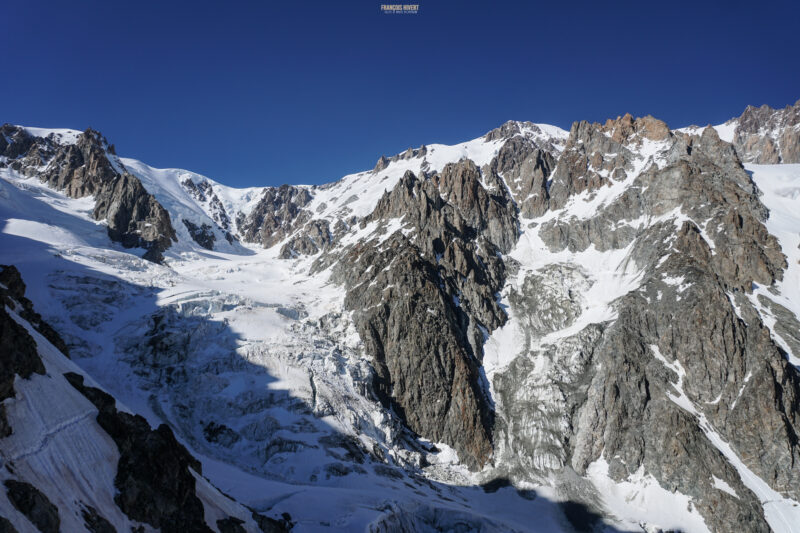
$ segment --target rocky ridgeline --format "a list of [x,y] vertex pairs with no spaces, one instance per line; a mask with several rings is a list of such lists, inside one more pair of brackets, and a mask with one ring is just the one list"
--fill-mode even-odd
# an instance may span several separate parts
[[[528,324],[528,339],[520,357],[494,379],[500,411],[497,428],[500,460],[519,477],[571,470],[584,474],[591,463],[603,456],[614,479],[621,482],[642,468],[664,487],[690,496],[713,531],[769,531],[757,499],[742,483],[736,471],[711,442],[698,422],[703,417],[746,464],[780,493],[798,498],[798,448],[800,381],[747,297],[754,283],[769,285],[781,278],[787,261],[763,223],[768,214],[733,148],[708,127],[701,136],[677,135],[656,119],[626,117],[602,125],[577,122],[556,167],[550,188],[550,208],[556,215],[537,229],[549,251],[629,250],[627,258],[641,277],[637,288],[613,302],[617,320],[587,326],[578,333],[545,346],[535,340],[574,323],[581,310],[580,287],[590,285],[589,274],[561,264],[532,274],[509,296],[513,314]],[[566,208],[560,217],[557,212],[579,194],[586,200],[628,177],[647,142],[658,143],[642,172],[614,197],[580,217]],[[734,497],[712,487],[713,477],[727,481],[739,497]],[[684,396],[694,413],[671,398]]]
[[789,163],[800,163],[800,100],[794,104],[782,109],[776,110],[766,105],[759,107],[748,106],[738,119],[734,119],[735,125],[733,143],[744,162],[766,164]]
[[146,249],[145,258],[159,263],[163,260],[163,254],[177,238],[168,213],[151,194],[146,191],[139,179],[127,172],[119,162],[112,163],[110,156],[114,157],[114,150],[97,131],[89,129],[79,135],[75,143],[61,143],[53,133],[47,138],[30,136],[23,128],[5,124],[0,129],[0,154],[3,158],[2,165],[7,165],[24,175],[38,177],[41,181],[73,198],[79,198],[92,195],[95,199],[93,218],[107,221],[108,234],[110,238],[128,248],[138,247]]
[[390,157],[383,155],[380,157],[373,169],[373,173],[377,173],[386,169],[391,164],[403,160],[407,160],[415,158],[424,158],[427,154],[427,147],[424,145],[417,149],[409,148],[404,152]]
[[[329,231],[323,233],[329,245],[294,249],[295,254],[325,252],[316,259],[314,272],[332,266],[333,279],[347,288],[346,302],[376,369],[373,393],[419,435],[454,446],[463,462],[474,469],[491,462],[519,481],[561,475],[564,490],[592,505],[591,490],[565,473],[585,474],[590,464],[604,457],[614,479],[621,481],[641,470],[664,487],[690,496],[713,530],[732,531],[744,524],[753,531],[768,529],[758,500],[707,436],[701,418],[757,474],[781,493],[796,499],[798,485],[798,377],[746,296],[755,284],[768,286],[781,278],[787,261],[763,223],[768,214],[734,146],[721,140],[711,127],[696,136],[672,131],[657,118],[625,116],[602,124],[574,123],[566,142],[555,146],[516,133],[514,122],[499,128],[491,137],[505,139],[496,157],[481,170],[468,159],[447,166],[439,173],[406,174],[366,218],[348,226],[365,237],[342,247]],[[481,367],[485,337],[507,321],[496,295],[519,265],[505,256],[517,242],[520,223],[537,233],[550,252],[627,251],[626,266],[638,272],[637,288],[613,302],[615,320],[592,324],[556,343],[543,346],[538,339],[576,323],[584,305],[580,293],[592,285],[591,274],[568,264],[555,264],[531,273],[509,296],[514,318],[526,324],[524,354],[494,378],[496,409],[488,395]],[[313,218],[297,209],[311,200],[293,201],[297,192],[285,191],[271,235],[288,235]],[[724,480],[737,494],[736,498],[713,487],[713,478]],[[688,410],[671,399],[683,394],[692,407]],[[286,220],[302,222],[282,231]],[[548,360],[546,373],[536,361]]]

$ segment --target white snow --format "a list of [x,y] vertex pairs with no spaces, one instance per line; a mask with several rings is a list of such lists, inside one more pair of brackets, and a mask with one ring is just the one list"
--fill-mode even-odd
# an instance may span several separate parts
[[739,123],[735,120],[731,120],[723,124],[715,126],[713,126],[721,140],[726,141],[724,142],[732,143],[733,141],[735,130]]
[[671,492],[665,489],[649,474],[645,475],[643,467],[625,481],[618,483],[611,479],[608,473],[609,466],[606,459],[602,457],[587,467],[587,476],[594,484],[607,508],[613,511],[626,530],[641,531],[645,524],[650,528],[659,528],[665,530],[683,531],[690,533],[708,532],[709,530],[700,514],[692,504],[691,498],[678,492]]
[[734,490],[727,482],[717,477],[712,475],[713,484],[714,488],[718,489],[731,495],[739,499],[739,497]]
[[60,144],[72,144],[76,143],[78,138],[83,132],[74,129],[58,128],[54,129],[50,128],[28,127],[22,127],[30,135],[36,137],[47,137],[52,134],[55,140]]
[[[146,190],[155,196],[159,203],[169,211],[173,227],[178,235],[178,242],[169,249],[170,254],[192,251],[198,249],[182,220],[186,219],[198,226],[205,224],[210,226],[215,236],[214,248],[218,250],[242,253],[243,249],[237,244],[230,244],[225,238],[224,233],[209,215],[201,204],[187,192],[181,184],[184,180],[200,181],[206,178],[181,169],[157,169],[149,166],[137,160],[126,158],[118,158],[127,170],[139,178]],[[245,190],[240,197],[240,201],[255,195],[253,190]],[[232,222],[236,214],[228,212]]]
[[[394,462],[415,461],[400,441],[386,411],[357,392],[358,385],[368,378],[358,335],[343,310],[343,290],[327,282],[327,274],[307,276],[310,259],[278,260],[278,249],[242,248],[247,252],[201,251],[187,244],[189,253],[171,254],[168,268],[147,262],[109,241],[104,225],[90,218],[91,199],[74,200],[4,168],[0,174],[0,263],[18,265],[37,309],[68,338],[85,338],[88,347],[72,349],[75,362],[120,401],[119,407],[144,415],[153,426],[166,421],[180,430],[168,392],[135,373],[121,348],[139,343],[148,326],[147,317],[160,309],[175,309],[186,317],[205,316],[203,324],[188,323],[187,333],[207,339],[208,346],[198,345],[186,368],[222,365],[190,387],[180,389],[180,402],[207,402],[203,414],[233,425],[250,423],[246,414],[239,423],[235,415],[223,409],[264,391],[313,405],[318,414],[299,415],[279,407],[266,409],[290,437],[310,442],[326,433],[355,436],[369,448],[379,446]],[[555,502],[542,495],[533,503],[508,489],[488,494],[479,488],[435,482],[437,475],[475,483],[452,450],[441,446],[430,472],[436,491],[402,473],[399,480],[377,474],[368,463],[365,472],[327,480],[319,468],[337,461],[320,448],[304,448],[283,462],[258,460],[243,447],[236,448],[238,456],[225,456],[217,449],[202,448],[177,431],[178,438],[200,459],[209,481],[237,500],[264,511],[275,506],[300,518],[295,531],[362,530],[391,511],[386,502],[401,506],[394,511],[420,514],[440,524],[482,523],[491,531],[550,531],[561,528],[562,512]],[[113,487],[114,459],[112,446],[94,460],[84,454],[94,453],[88,441],[75,459],[62,452],[52,460],[85,466],[103,460],[86,483],[97,489],[96,508],[106,510],[114,507],[100,487]],[[175,187],[180,175],[154,172],[129,161],[124,163],[157,184],[156,193],[168,198],[168,208],[198,214],[189,200]],[[77,395],[80,410],[72,414],[50,409],[53,418],[81,421],[63,432],[64,442],[94,440],[93,410]],[[210,521],[229,511],[232,502],[215,496],[210,485],[200,480],[198,489]],[[235,340],[234,353],[221,353],[213,343],[217,331],[227,331]],[[29,424],[31,444],[19,444],[18,449],[33,449],[42,438],[57,431]],[[61,507],[51,468],[40,487]],[[45,378],[33,378],[19,389],[27,397],[26,386],[45,387]],[[105,515],[120,530],[131,529],[121,517]],[[278,312],[282,308],[308,313],[296,320]],[[81,530],[81,524],[62,518],[64,529]],[[51,396],[29,393],[45,402],[57,403]],[[403,230],[400,219],[390,229]]]
[[778,239],[782,251],[787,259],[787,266],[782,280],[775,283],[778,295],[760,285],[756,288],[750,298],[751,303],[759,310],[763,321],[771,329],[773,337],[787,353],[792,364],[800,368],[800,354],[794,353],[791,348],[774,330],[775,318],[763,308],[757,297],[761,295],[778,303],[792,312],[796,318],[800,321],[800,164],[762,165],[749,164],[744,166],[752,175],[753,179],[763,194],[760,199],[769,210],[769,216],[766,222],[767,230]]
[[[432,144],[427,145],[427,155],[412,157],[391,162],[385,169],[377,172],[367,171],[345,176],[335,183],[311,188],[314,198],[307,208],[318,218],[334,220],[345,214],[363,217],[371,212],[386,190],[391,191],[407,171],[412,171],[418,178],[422,172],[439,172],[449,163],[455,163],[463,159],[470,159],[479,167],[488,164],[507,140],[486,141],[483,136],[469,141],[454,145]],[[520,135],[529,137],[536,141],[550,141],[560,147],[568,136],[568,132],[554,126],[534,124],[542,133],[534,131],[523,124]]]
[[[732,119],[722,124],[710,126],[716,131],[721,140],[732,144],[734,138],[735,130],[738,125],[737,119]],[[697,136],[701,135],[705,127],[693,125],[673,130],[675,131]]]

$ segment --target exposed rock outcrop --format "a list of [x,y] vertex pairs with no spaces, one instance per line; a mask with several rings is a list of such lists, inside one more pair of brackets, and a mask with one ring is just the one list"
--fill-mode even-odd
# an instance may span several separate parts
[[221,200],[214,190],[212,185],[207,181],[202,181],[195,183],[190,177],[180,183],[189,193],[196,200],[207,207],[208,214],[212,219],[224,232],[224,236],[229,243],[233,243],[236,239],[232,232],[234,231],[233,223]]
[[147,192],[139,179],[129,173],[110,150],[106,140],[96,131],[88,129],[77,137],[77,141],[61,144],[53,134],[45,138],[31,136],[22,128],[6,124],[0,127],[0,137],[4,138],[0,146],[0,154],[8,160],[6,164],[25,175],[36,176],[46,184],[63,192],[74,199],[93,195],[96,201],[93,215],[95,219],[108,221],[108,237],[128,248],[139,247],[147,250],[144,258],[157,262],[163,261],[163,253],[177,238],[168,213],[151,194]]
[[427,147],[424,145],[417,149],[409,148],[403,152],[390,157],[383,155],[380,157],[373,169],[373,173],[378,173],[385,169],[392,163],[403,160],[408,160],[414,158],[424,158],[427,154]]
[[[712,442],[712,434],[727,442],[746,465],[779,492],[797,497],[797,480],[800,378],[774,343],[758,314],[742,295],[751,291],[754,283],[768,286],[781,279],[787,263],[777,242],[764,227],[767,212],[733,148],[708,127],[701,136],[674,135],[656,120],[623,117],[604,126],[576,123],[552,178],[550,209],[573,205],[575,209],[534,229],[551,251],[629,250],[622,267],[638,272],[637,287],[613,302],[616,319],[588,326],[553,345],[538,342],[545,335],[572,325],[583,308],[580,285],[592,284],[591,273],[555,265],[531,275],[509,297],[514,316],[523,322],[527,340],[520,356],[493,380],[503,412],[495,426],[501,454],[523,477],[535,471],[544,476],[570,467],[583,475],[591,463],[604,457],[611,477],[620,482],[642,469],[664,487],[690,496],[713,531],[769,531],[758,498],[743,484],[738,473]],[[626,187],[607,190],[605,200],[584,214],[582,206],[593,202],[593,192],[615,185],[617,172],[641,172]],[[738,496],[723,494],[712,486],[713,478],[724,480]],[[641,145],[652,142],[647,160],[640,157]]]
[[794,104],[782,109],[774,109],[767,105],[759,107],[748,106],[740,117],[731,120],[735,125],[733,143],[743,161],[762,164],[791,163],[800,163],[800,100]]
[[[0,266],[0,346],[2,346],[2,356],[0,356],[0,402],[15,396],[14,381],[16,376],[26,379],[35,373],[44,374],[45,368],[37,352],[35,343],[25,328],[14,320],[6,308],[21,312],[34,313],[30,307],[26,308],[25,304],[31,304],[28,300],[24,298],[24,286],[15,267]],[[5,406],[0,403],[0,437],[6,437],[12,434],[13,430],[6,416]],[[31,318],[39,318],[40,324],[46,324],[36,315]]]
[[281,258],[286,259],[294,257],[298,255],[313,255],[328,247],[333,242],[333,235],[330,228],[330,223],[326,220],[319,220],[315,219],[308,222],[292,235],[282,247],[280,253]]
[[12,265],[0,265],[0,302],[16,311],[20,316],[26,320],[52,344],[64,354],[70,356],[67,345],[58,333],[34,311],[33,304],[25,295],[26,287],[17,268]]
[[147,250],[143,258],[160,263],[163,259],[163,253],[177,238],[168,213],[144,188],[139,180],[130,174],[124,173],[105,186],[96,196],[96,203],[94,213],[95,218],[108,220],[108,233],[111,239],[120,243],[127,248],[139,247]]
[[212,531],[205,523],[203,505],[195,492],[195,479],[192,473],[201,474],[201,465],[175,438],[169,427],[163,424],[153,431],[143,417],[117,411],[114,398],[98,389],[84,385],[83,377],[77,374],[65,374],[68,381],[98,408],[97,422],[112,438],[119,448],[120,456],[114,484],[118,492],[115,498],[116,503],[131,519],[149,524],[166,532],[195,531],[201,532]]
[[548,180],[555,165],[555,159],[552,152],[539,148],[535,142],[522,136],[515,136],[504,143],[498,154],[492,161],[490,165],[490,172],[502,176],[522,216],[528,218],[540,216],[547,210],[549,197]]
[[210,225],[203,223],[199,226],[184,218],[182,221],[193,240],[202,247],[209,250],[213,250],[216,238]]
[[[485,335],[505,322],[506,316],[494,297],[504,281],[505,271],[499,252],[511,249],[517,234],[516,208],[503,187],[492,188],[499,193],[493,197],[481,184],[482,173],[470,160],[446,166],[440,174],[418,178],[409,171],[391,192],[387,192],[361,226],[369,224],[385,227],[398,223],[407,230],[390,232],[380,244],[373,241],[348,247],[335,257],[334,278],[348,288],[345,306],[355,311],[354,318],[368,353],[373,356],[376,373],[375,392],[384,405],[393,409],[414,431],[434,441],[442,441],[454,447],[464,463],[476,469],[491,458],[491,410],[480,368]],[[330,261],[327,256],[317,262]]]
[[59,533],[60,519],[57,507],[51,503],[48,498],[31,484],[7,478],[4,483],[8,499],[17,510],[28,518],[33,525],[42,533]]
[[311,213],[303,208],[309,203],[312,197],[308,188],[283,185],[277,188],[271,187],[265,189],[262,197],[252,210],[245,218],[243,214],[237,225],[243,241],[260,243],[265,247],[270,247],[284,239],[296,229],[311,218]]

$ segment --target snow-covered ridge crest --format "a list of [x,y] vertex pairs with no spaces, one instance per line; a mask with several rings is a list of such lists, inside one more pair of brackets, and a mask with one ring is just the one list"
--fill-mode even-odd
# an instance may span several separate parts
[[65,128],[50,128],[28,127],[20,126],[30,135],[34,137],[41,137],[45,138],[52,135],[55,141],[60,144],[74,144],[78,141],[78,137],[84,133],[84,132],[77,130]]

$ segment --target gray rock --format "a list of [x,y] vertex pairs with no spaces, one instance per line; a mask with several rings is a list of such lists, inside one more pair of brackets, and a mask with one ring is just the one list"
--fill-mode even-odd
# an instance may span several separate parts
[[273,245],[282,240],[311,218],[311,213],[303,208],[312,200],[311,194],[307,188],[283,185],[279,187],[269,187],[264,190],[262,197],[249,214],[238,223],[238,228],[242,239],[246,242],[254,242],[262,244],[265,248]]
[[[593,246],[600,251],[631,247],[629,259],[643,275],[640,288],[615,301],[617,319],[610,323],[591,326],[551,348],[533,342],[549,331],[570,324],[580,300],[568,294],[581,283],[555,266],[529,277],[508,299],[527,336],[519,357],[493,381],[502,413],[496,420],[497,452],[513,476],[548,475],[571,468],[581,475],[593,460],[604,456],[613,478],[622,481],[642,468],[669,490],[688,494],[713,531],[769,531],[758,499],[743,484],[737,472],[709,440],[695,416],[669,399],[682,393],[752,470],[779,492],[796,497],[798,453],[798,403],[800,380],[746,298],[735,300],[745,319],[740,319],[729,295],[750,292],[754,283],[768,286],[781,278],[787,261],[764,225],[767,212],[733,148],[708,127],[701,136],[679,136],[665,130],[657,120],[624,118],[603,125],[575,124],[552,179],[550,209],[566,205],[573,196],[612,184],[613,176],[595,169],[628,168],[640,139],[653,137],[664,142],[660,168],[652,165],[619,194],[586,218],[557,218],[535,229],[551,250],[581,251]],[[712,476],[725,480],[740,497],[729,497],[710,486]],[[669,216],[679,212],[688,219],[677,225]],[[667,365],[680,365],[684,373],[679,377]],[[642,221],[666,216],[665,221],[642,225]]]
[[205,249],[212,250],[214,249],[215,236],[210,225],[204,223],[199,226],[184,218],[182,221],[194,241]]
[[121,510],[132,520],[149,524],[166,532],[194,531],[207,532],[212,531],[205,523],[203,502],[197,497],[195,489],[196,483],[190,469],[202,475],[201,464],[177,441],[169,427],[163,424],[153,431],[143,417],[118,411],[114,398],[102,391],[85,385],[82,376],[68,372],[65,376],[74,387],[91,401],[98,409],[97,422],[111,437],[117,445],[120,455],[114,484],[118,492],[114,500]]
[[107,141],[96,131],[88,129],[80,136],[75,144],[60,145],[52,134],[46,138],[31,137],[23,129],[6,124],[1,128],[8,135],[0,145],[3,155],[12,159],[10,165],[23,174],[37,177],[50,186],[74,198],[94,195],[96,201],[92,216],[98,220],[107,220],[109,237],[127,248],[138,247],[146,249],[145,258],[156,262],[163,261],[163,254],[177,238],[168,213],[151,194],[146,191],[139,179],[127,172],[118,161],[116,167],[109,158],[109,147]]
[[735,123],[733,144],[743,161],[764,164],[789,163],[800,163],[800,100],[793,105],[789,105],[785,108],[776,110],[766,105],[759,107],[748,106],[740,117],[731,120]]
[[84,519],[84,524],[87,530],[91,533],[118,533],[110,522],[101,515],[100,515],[96,509],[90,506],[85,506],[82,510],[82,516]]
[[57,507],[41,492],[31,484],[7,478],[4,482],[8,499],[17,510],[28,518],[37,529],[43,533],[59,533],[60,519]]

